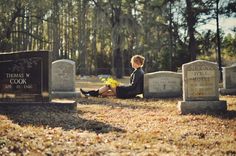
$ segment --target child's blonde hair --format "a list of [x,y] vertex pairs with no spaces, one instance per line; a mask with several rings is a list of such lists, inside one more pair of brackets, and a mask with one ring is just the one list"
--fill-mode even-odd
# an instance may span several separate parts
[[134,62],[142,67],[144,64],[145,58],[143,56],[139,55],[135,55],[131,58],[131,62]]

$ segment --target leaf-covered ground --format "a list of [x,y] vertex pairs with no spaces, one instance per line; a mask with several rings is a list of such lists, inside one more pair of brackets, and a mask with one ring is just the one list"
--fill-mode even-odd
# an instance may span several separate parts
[[[225,114],[199,115],[180,115],[176,107],[177,103],[182,98],[176,99],[144,99],[140,98],[134,99],[100,98],[77,98],[78,106],[76,111],[63,111],[50,108],[45,108],[34,106],[27,108],[18,107],[1,113],[0,118],[0,155],[97,155],[236,155],[236,96],[221,96],[220,100],[227,100],[228,110]],[[87,88],[90,86],[86,83]],[[84,86],[81,82],[80,86]]]

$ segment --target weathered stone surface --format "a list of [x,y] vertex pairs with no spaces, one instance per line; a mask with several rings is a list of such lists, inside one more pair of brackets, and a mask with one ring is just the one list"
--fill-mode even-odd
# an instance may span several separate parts
[[236,63],[234,63],[230,66],[236,66]]
[[60,59],[62,60],[59,60],[52,62],[52,91],[75,91],[75,62],[70,60],[64,59]]
[[55,61],[52,64],[52,98],[74,98],[81,97],[81,96],[80,92],[76,92],[75,87],[76,83],[76,79],[75,62],[71,60],[63,59]]
[[168,71],[161,71],[157,72],[144,74],[144,97],[147,98],[165,98],[178,97],[182,95],[182,74]]
[[220,88],[220,94],[225,95],[236,95],[236,65],[232,65],[234,66],[224,67],[223,68],[223,88]]
[[178,109],[182,114],[195,113],[206,113],[219,112],[223,112],[227,110],[227,106],[226,101],[219,101],[219,93],[218,89],[219,77],[219,73],[218,68],[216,63],[209,62],[209,61],[198,60],[182,65],[183,71],[183,101],[179,101],[178,104]]
[[220,88],[219,90],[221,95],[236,95],[236,89],[228,89]]
[[223,67],[223,88],[228,89],[236,89],[236,64],[235,66],[225,67]]
[[226,101],[179,101],[178,104],[178,109],[181,113],[182,114],[189,114],[194,113],[192,114],[199,113],[208,113],[225,112],[227,109],[227,105]]
[[183,65],[182,67],[183,73],[183,100],[186,101],[192,101],[197,100],[195,101],[202,100],[219,100],[218,84],[219,80],[219,73],[218,68],[216,63],[209,62],[209,61],[198,60]]

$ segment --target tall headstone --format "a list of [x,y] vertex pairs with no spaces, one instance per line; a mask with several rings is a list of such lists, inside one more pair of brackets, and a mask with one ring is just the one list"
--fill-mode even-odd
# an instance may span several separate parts
[[24,102],[28,101],[35,102],[41,101],[42,102],[46,102],[50,101],[50,75],[48,74],[50,69],[50,61],[49,56],[50,56],[48,51],[39,51],[35,52],[31,51],[29,52],[16,52],[0,53],[0,101]]
[[228,67],[223,67],[223,88],[220,88],[220,94],[225,95],[236,95],[236,64],[233,65]]
[[174,72],[166,71],[160,71],[158,72],[148,73],[144,75],[144,98],[165,98],[178,97],[182,96],[182,75],[183,74]]
[[192,113],[194,113],[218,112],[218,111],[222,112],[227,110],[227,106],[226,101],[220,101],[219,98],[218,83],[219,85],[219,73],[217,64],[212,62],[200,60],[198,60],[188,63],[187,63],[182,66],[183,76],[183,101],[179,101],[178,103],[178,107],[179,111],[183,114]]
[[75,101],[52,101],[51,98],[51,53],[48,51],[22,51],[20,52],[8,52],[0,53],[0,109],[7,109],[11,107],[32,106],[38,105],[44,107],[58,107],[68,109],[76,109],[76,105],[77,105]]
[[55,98],[67,98],[80,97],[80,92],[76,92],[75,86],[76,84],[76,68],[75,63],[74,61],[65,59],[60,59],[62,60],[59,60],[52,62],[52,97]]

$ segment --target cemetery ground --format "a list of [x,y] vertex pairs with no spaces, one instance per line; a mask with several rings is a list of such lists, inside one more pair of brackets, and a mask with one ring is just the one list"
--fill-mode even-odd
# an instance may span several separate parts
[[[41,107],[33,106],[27,109],[18,107],[6,113],[1,112],[0,117],[0,155],[236,155],[236,96],[220,96],[220,100],[227,100],[228,110],[226,113],[193,115],[180,115],[177,109],[177,102],[183,98],[161,99],[145,99],[141,98],[129,99],[118,99],[113,97],[107,98],[85,97],[76,99],[78,105],[76,111],[63,111],[52,109],[45,109]],[[77,78],[77,90],[81,87],[86,89],[97,88],[103,84],[96,78],[91,78],[81,79]],[[127,83],[127,78],[121,80]]]

